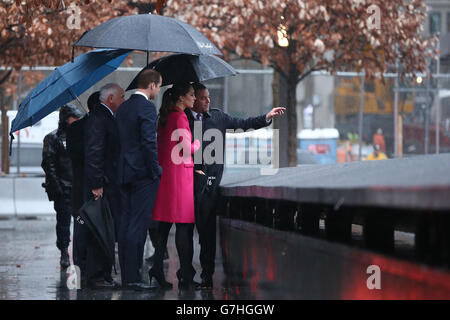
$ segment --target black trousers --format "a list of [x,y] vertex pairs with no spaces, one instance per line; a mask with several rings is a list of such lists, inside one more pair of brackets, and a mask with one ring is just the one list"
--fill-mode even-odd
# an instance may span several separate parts
[[211,189],[195,196],[195,201],[196,227],[199,235],[200,251],[200,261],[202,269],[201,278],[204,279],[211,278],[215,271],[216,241],[216,211],[218,199],[218,192],[217,188]]
[[[176,230],[175,241],[180,263],[180,269],[177,274],[184,281],[191,282],[195,275],[195,270],[192,265],[193,253],[193,235],[194,223],[176,223]],[[164,254],[167,244],[169,233],[173,223],[159,222],[158,225],[158,234],[153,267],[157,273],[163,273],[163,260]]]
[[72,211],[70,190],[67,192],[63,192],[65,193],[54,201],[54,208],[56,212],[56,237],[57,235],[56,245],[59,250],[67,249],[70,243],[70,231],[71,215]]
[[76,217],[79,217],[79,210],[84,203],[86,195],[84,187],[83,170],[77,167],[73,166],[72,195],[72,215],[74,219],[73,242],[72,240],[73,250],[73,258],[74,264],[80,268],[82,278],[86,277],[86,258],[87,254],[86,247],[86,242],[87,226],[78,222]]
[[110,186],[106,188],[105,187],[104,194],[108,200],[110,207],[111,213],[113,217],[115,229],[115,236],[116,242],[118,242],[120,226],[121,221],[122,217],[122,205],[121,190],[119,186],[113,185],[115,186]]
[[139,270],[142,266],[143,260],[145,242],[152,217],[152,213],[159,185],[159,179],[143,179],[145,180],[136,181],[121,187],[122,211],[118,235],[119,255],[119,260],[121,268],[121,274],[122,284],[141,282],[142,281]]
[[73,258],[74,264],[80,268],[81,276],[83,280],[86,275],[86,270],[87,248],[87,242],[86,238],[89,231],[86,225],[82,224],[75,220],[74,220],[73,243]]

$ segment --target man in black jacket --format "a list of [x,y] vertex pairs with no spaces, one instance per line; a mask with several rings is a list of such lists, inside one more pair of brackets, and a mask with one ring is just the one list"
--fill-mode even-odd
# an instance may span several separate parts
[[[100,91],[100,104],[94,107],[86,122],[85,137],[85,175],[86,187],[89,193],[87,197],[94,197],[94,200],[104,196],[108,201],[114,221],[117,236],[121,209],[119,189],[117,183],[117,162],[120,151],[119,140],[116,121],[115,114],[120,105],[124,100],[124,90],[118,85],[114,83],[109,83],[102,87]],[[112,267],[103,256],[102,252],[92,235],[88,231],[87,238],[87,251],[86,268],[87,278],[90,286],[99,288],[108,287],[117,287],[111,276],[111,271]]]
[[66,134],[68,126],[73,122],[77,121],[82,115],[74,106],[66,105],[60,108],[58,129],[46,135],[43,144],[42,161],[41,165],[44,170],[46,182],[42,185],[45,187],[49,200],[54,202],[54,208],[56,212],[56,228],[57,240],[56,244],[61,253],[60,264],[63,269],[67,268],[70,264],[68,252],[68,248],[70,241],[71,201],[72,175],[71,162],[66,147]]
[[[86,226],[79,221],[79,210],[82,206],[84,204],[86,195],[84,188],[85,183],[84,174],[84,139],[86,123],[89,116],[87,113],[83,118],[70,125],[67,131],[67,148],[72,164],[73,179],[72,182],[72,215],[74,219],[73,244],[73,258],[74,264],[80,268],[82,280],[85,275],[86,253]],[[94,106],[100,103],[99,96],[101,94],[97,91],[90,95],[87,102],[89,113],[93,110]]]
[[[270,125],[273,117],[284,113],[285,108],[281,107],[273,108],[270,112],[265,115],[243,119],[232,117],[218,109],[210,109],[210,101],[208,89],[203,85],[195,82],[194,87],[196,99],[193,109],[186,109],[185,111],[189,121],[191,130],[193,134],[193,139],[201,139],[202,143],[202,154],[209,144],[217,142],[213,139],[206,141],[202,138],[204,133],[210,129],[220,130],[223,140],[218,142],[221,146],[222,154],[215,154],[216,149],[211,152],[211,158],[218,160],[211,163],[202,157],[201,164],[194,158],[195,163],[194,170],[194,184],[195,216],[197,230],[199,234],[200,250],[200,260],[202,268],[201,277],[202,281],[199,288],[204,289],[210,289],[213,285],[212,278],[215,268],[216,240],[216,208],[218,197],[218,191],[222,176],[224,167],[225,135],[227,129],[241,129],[245,131],[251,129],[258,129]],[[202,137],[196,137],[195,122],[201,120],[202,130]]]

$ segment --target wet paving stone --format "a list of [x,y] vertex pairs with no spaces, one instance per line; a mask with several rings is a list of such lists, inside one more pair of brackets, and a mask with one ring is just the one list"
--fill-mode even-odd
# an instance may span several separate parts
[[[191,292],[183,292],[178,289],[176,274],[179,264],[174,240],[175,226],[173,226],[168,243],[169,259],[165,261],[166,279],[174,285],[173,290],[157,290],[146,292],[140,292],[119,289],[111,290],[94,290],[86,288],[79,290],[69,290],[67,286],[68,276],[66,270],[61,270],[59,263],[59,251],[56,247],[55,217],[50,216],[32,220],[20,220],[16,219],[0,220],[0,300],[153,300],[187,300],[224,299],[224,290],[221,285],[224,281],[220,256],[216,262],[216,274],[214,278],[214,289],[206,292],[199,291]],[[199,250],[197,234],[194,240],[194,267],[197,271],[196,281],[200,281],[199,275],[201,270],[198,258]],[[144,258],[153,255],[153,248],[149,241],[146,244]],[[148,277],[147,270],[152,266],[144,261],[143,274],[143,280],[148,283]],[[113,279],[120,284],[120,271],[117,257],[117,275],[113,272]],[[72,251],[70,245],[69,253],[72,262]]]
[[[142,292],[121,289],[109,290],[94,290],[86,288],[69,290],[67,284],[69,275],[59,267],[59,251],[56,247],[55,217],[51,216],[32,220],[0,220],[0,300],[261,300],[342,299],[450,299],[450,275],[447,269],[442,270],[360,249],[356,246],[351,246],[273,229],[246,222],[221,219],[217,229],[216,270],[213,280],[214,286],[212,290],[180,292],[176,275],[179,265],[174,238],[175,226],[171,231],[168,243],[169,259],[164,262],[167,281],[173,283],[173,289]],[[383,286],[383,290],[370,290],[367,285],[367,266],[380,265]],[[194,237],[194,258],[193,265],[197,272],[194,280],[200,282],[199,245],[196,231]],[[410,250],[415,238],[407,233],[398,233],[395,240],[406,250]],[[142,275],[144,282],[148,283],[148,271],[151,265],[144,261]],[[144,258],[153,255],[153,247],[148,241],[145,247]],[[117,275],[113,273],[114,280],[120,283],[120,274],[118,258],[116,258]],[[353,239],[361,238],[361,228],[354,226]],[[72,260],[71,247],[68,252]]]

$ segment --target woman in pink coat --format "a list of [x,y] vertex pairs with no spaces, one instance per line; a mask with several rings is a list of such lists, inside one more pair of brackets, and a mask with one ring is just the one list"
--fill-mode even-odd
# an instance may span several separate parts
[[183,110],[187,108],[192,108],[195,100],[194,88],[188,83],[173,86],[165,92],[159,114],[158,129],[158,160],[163,169],[160,183],[152,216],[154,221],[158,221],[158,240],[156,245],[154,263],[152,268],[149,272],[150,282],[154,276],[162,288],[172,288],[171,284],[165,281],[163,270],[163,257],[172,223],[176,223],[176,246],[180,261],[179,282],[180,288],[191,288],[195,271],[192,266],[193,250],[193,231],[195,219],[194,210],[194,204],[193,153],[201,146],[198,140],[192,143],[192,136],[187,117]]

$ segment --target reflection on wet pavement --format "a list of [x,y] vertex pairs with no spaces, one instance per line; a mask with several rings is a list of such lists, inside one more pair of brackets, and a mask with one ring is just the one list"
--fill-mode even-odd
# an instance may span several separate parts
[[[138,292],[130,290],[92,290],[87,288],[80,290],[68,290],[67,285],[67,275],[66,270],[61,270],[59,263],[59,252],[55,246],[56,238],[55,227],[56,221],[54,217],[45,217],[34,220],[0,220],[0,299],[27,300],[73,300],[77,299],[88,300],[132,300],[167,299],[171,300],[182,299],[223,299],[225,290],[221,287],[223,280],[222,264],[220,258],[220,249],[216,264],[217,273],[214,278],[214,289],[209,291],[181,292],[177,288],[178,281],[176,277],[176,272],[179,267],[174,238],[175,226],[171,231],[168,246],[169,255],[170,259],[165,261],[165,266],[167,274],[167,280],[174,284],[174,288],[168,291],[158,290],[146,292]],[[198,259],[199,250],[197,236],[194,240],[195,247],[194,258],[194,267],[197,271],[196,281],[200,281],[199,276],[201,270]],[[144,261],[143,280],[148,283],[148,277],[147,270],[152,266]],[[144,257],[150,256],[153,252],[153,247],[147,241]],[[113,273],[113,278],[120,283],[120,270],[117,262],[117,275]],[[69,252],[72,262],[72,252],[70,246]]]
[[[435,268],[395,257],[389,256],[366,250],[362,250],[358,247],[301,235],[293,232],[285,232],[243,221],[222,218],[220,223],[221,243],[224,270],[227,282],[226,287],[231,288],[225,298],[234,299],[272,299],[276,300],[305,299],[450,299],[450,273],[448,269]],[[409,234],[398,233],[396,237],[403,251],[412,245],[413,241]],[[374,277],[379,277],[380,288],[372,287]],[[378,274],[369,272],[374,266],[378,268]],[[354,230],[357,237],[359,230]]]
[[[174,285],[173,289],[165,291],[159,290],[144,292],[118,289],[114,290],[68,290],[67,285],[68,274],[59,267],[59,252],[56,247],[55,222],[54,216],[33,220],[0,220],[0,299],[64,300],[200,300],[269,299],[273,300],[292,299],[450,299],[450,273],[446,270],[438,270],[411,262],[366,251],[353,247],[304,236],[291,232],[283,232],[246,222],[221,219],[218,228],[216,267],[213,290],[183,292],[179,290],[176,272],[179,266],[174,237],[175,228],[172,228],[168,244],[169,259],[165,261],[166,279]],[[378,265],[381,270],[381,290],[370,290],[367,285],[368,276],[367,269],[369,265]],[[193,265],[197,272],[195,280],[200,281],[199,247],[197,235],[195,232]],[[404,246],[409,246],[414,240],[407,235],[398,235]],[[147,241],[144,257],[152,256],[153,248]],[[148,283],[148,263],[144,261],[143,280]],[[120,283],[120,271],[117,267],[118,274],[113,274],[113,278]]]

